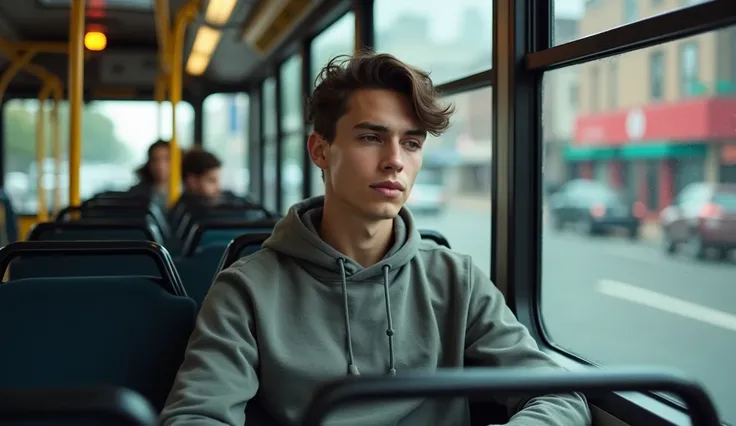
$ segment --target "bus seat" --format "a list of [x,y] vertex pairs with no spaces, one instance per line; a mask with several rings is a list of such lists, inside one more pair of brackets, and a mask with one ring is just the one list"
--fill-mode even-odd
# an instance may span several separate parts
[[124,241],[139,240],[152,241],[159,244],[163,244],[163,238],[155,224],[148,220],[133,221],[129,220],[100,219],[96,220],[71,222],[46,222],[37,224],[30,232],[27,241],[63,241],[78,240],[93,241],[116,240]]
[[192,256],[175,259],[175,264],[183,283],[188,296],[192,298],[200,307],[218,271],[218,267],[222,257],[226,249],[226,245],[220,244],[212,244],[199,247]]
[[82,278],[36,278],[8,282],[0,285],[0,340],[6,350],[0,351],[0,388],[44,388],[107,385],[125,387],[140,393],[158,410],[162,409],[184,355],[185,349],[196,320],[196,306],[190,298],[173,295],[146,277],[86,277]]
[[273,219],[258,221],[208,221],[195,224],[190,231],[182,246],[182,253],[186,256],[192,255],[198,247],[215,243],[219,243],[224,247],[228,245],[230,241],[242,234],[263,233],[271,233],[277,221]]
[[18,240],[17,218],[11,202],[6,193],[0,188],[0,213],[2,217],[0,217],[0,226],[2,226],[2,238],[0,241],[0,245],[2,245],[13,242]]
[[449,241],[440,233],[434,230],[420,229],[419,231],[420,235],[423,240],[429,240],[433,241],[439,245],[444,246],[448,248],[451,248]]
[[10,280],[51,277],[72,277],[147,276],[153,279],[173,295],[186,296],[186,292],[172,259],[164,247],[145,241],[27,241],[12,243],[0,249],[0,274],[5,274],[6,268],[10,270]]

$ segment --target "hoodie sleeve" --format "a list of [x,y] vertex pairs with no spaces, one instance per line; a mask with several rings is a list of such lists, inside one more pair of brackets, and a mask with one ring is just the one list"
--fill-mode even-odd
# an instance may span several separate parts
[[253,308],[247,293],[242,272],[230,267],[218,275],[202,305],[193,334],[190,338],[184,360],[179,370],[160,419],[160,424],[164,426],[223,425],[240,426],[244,424],[246,403],[256,394],[259,384],[257,373],[258,354],[255,332]]
[[[470,297],[466,330],[465,358],[478,365],[506,368],[555,369],[561,368],[540,350],[524,325],[519,322],[506,304],[502,294],[477,266],[468,258],[467,271]],[[583,395],[576,393],[569,394],[550,395],[524,400],[520,398],[508,398],[501,402],[506,406],[512,417],[508,425],[529,426],[590,426],[591,416],[587,402]]]

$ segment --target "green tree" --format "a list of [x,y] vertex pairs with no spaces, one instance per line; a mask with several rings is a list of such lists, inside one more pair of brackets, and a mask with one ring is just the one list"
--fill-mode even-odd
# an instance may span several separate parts
[[[6,165],[7,171],[27,171],[29,166],[35,161],[36,155],[35,139],[36,129],[36,102],[12,101],[6,104],[5,113],[5,121]],[[83,111],[82,124],[82,161],[90,163],[125,163],[130,159],[132,154],[129,147],[116,138],[114,122],[107,116],[97,111],[92,106],[86,106]],[[65,156],[68,149],[69,123],[68,105],[64,102],[59,105],[60,132],[62,148]],[[47,138],[47,156],[51,156],[50,141],[51,128],[48,112],[45,116],[45,131]]]

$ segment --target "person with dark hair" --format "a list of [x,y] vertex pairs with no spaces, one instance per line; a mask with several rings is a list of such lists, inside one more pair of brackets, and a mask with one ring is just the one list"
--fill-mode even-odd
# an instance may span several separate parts
[[190,197],[200,197],[212,201],[220,198],[221,193],[221,169],[222,163],[216,156],[211,153],[198,148],[193,148],[184,154],[182,161],[182,179],[184,187],[184,195]]
[[139,181],[137,184],[130,188],[129,192],[133,194],[150,196],[154,199],[159,200],[165,204],[168,192],[168,185],[170,174],[170,151],[169,142],[162,140],[158,140],[150,145],[147,152],[147,161],[135,171]]
[[[404,206],[422,164],[422,153],[428,134],[439,136],[448,128],[453,107],[441,104],[429,75],[387,54],[369,54],[334,59],[320,72],[321,79],[307,105],[314,128],[306,144],[312,162],[324,172],[325,195],[295,203],[260,250],[219,273],[202,306],[182,364],[161,417],[163,426],[206,425],[244,425],[246,407],[258,393],[263,408],[282,424],[297,425],[319,385],[336,377],[384,374],[400,376],[401,372],[462,368],[467,365],[546,371],[560,369],[542,350],[506,305],[503,295],[470,257],[422,239],[412,215]],[[464,398],[416,399],[349,406],[329,417],[332,424],[371,425],[470,425],[469,403]],[[499,398],[512,416],[509,425],[591,425],[591,415],[584,395],[572,393],[534,397]],[[249,411],[248,425],[259,424]]]

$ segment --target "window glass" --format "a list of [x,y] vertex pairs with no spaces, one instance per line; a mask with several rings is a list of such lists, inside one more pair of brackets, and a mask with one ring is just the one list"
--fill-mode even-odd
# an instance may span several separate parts
[[[736,93],[719,92],[720,80],[730,76],[731,56],[715,54],[730,28],[627,53],[615,58],[621,78],[616,109],[601,104],[593,111],[587,101],[563,111],[567,103],[553,100],[578,75],[581,80],[581,99],[606,88],[585,84],[589,69],[611,59],[586,63],[545,73],[543,142],[545,153],[543,180],[546,188],[556,188],[574,179],[597,180],[618,193],[618,197],[561,196],[560,192],[546,191],[543,202],[541,309],[547,337],[560,347],[602,366],[639,365],[660,365],[684,371],[701,381],[713,396],[726,423],[736,422],[736,385],[727,373],[733,367],[730,350],[736,328],[736,306],[733,302],[736,265],[732,248],[736,248],[736,233],[725,232],[729,218],[726,206],[672,207],[683,190],[699,182],[713,184],[726,182],[727,177],[720,175],[723,140],[736,138],[736,125],[725,128],[711,124],[736,113]],[[686,97],[674,77],[661,84],[658,79],[640,78],[643,69],[660,62],[662,75],[677,75],[681,50],[694,40],[700,48],[700,81],[705,88],[698,97]],[[655,83],[666,102],[651,100]],[[639,2],[643,11],[650,2]]]
[[281,94],[281,107],[282,117],[281,121],[282,131],[286,133],[297,131],[301,131],[302,127],[303,119],[302,109],[305,97],[302,93],[301,86],[301,57],[296,55],[284,62],[280,70]]
[[277,137],[278,129],[276,110],[276,92],[275,79],[272,77],[265,80],[262,86],[263,90],[262,95],[263,100],[262,104],[263,112],[263,138],[270,139]]
[[374,6],[375,36],[376,50],[392,54],[406,62],[431,73],[434,84],[440,84],[489,69],[492,65],[492,0],[434,0],[412,1],[375,0]]
[[[134,172],[146,159],[148,147],[160,137],[167,140],[171,137],[172,124],[170,103],[164,103],[161,108],[155,101],[92,101],[84,105],[82,112],[82,162],[80,172],[80,195],[83,201],[100,192],[108,190],[126,190],[138,182]],[[38,207],[36,144],[36,115],[39,104],[37,100],[14,99],[7,102],[4,109],[4,127],[6,190],[19,214],[36,214]],[[61,206],[68,205],[68,126],[69,114],[67,102],[59,102],[59,123],[62,152],[62,163],[60,171]],[[51,146],[50,103],[46,103],[44,132],[46,137],[46,158],[43,164],[44,184],[49,209],[53,206],[53,189],[57,183]],[[178,142],[183,149],[193,145],[194,110],[190,104],[182,102],[177,105],[177,128]]]
[[653,101],[662,100],[664,95],[664,81],[665,71],[664,56],[663,52],[656,51],[651,53],[649,57],[650,93],[650,99]]
[[306,143],[301,132],[294,132],[285,135],[281,142],[282,144],[282,154],[283,158],[282,169],[282,213],[286,213],[292,205],[302,199],[303,183],[303,153],[305,149]]
[[282,88],[281,92],[282,98],[281,103],[283,116],[281,121],[284,134],[281,139],[282,147],[282,162],[281,166],[282,182],[282,213],[286,213],[292,205],[302,199],[303,191],[303,153],[305,149],[306,143],[303,139],[303,110],[304,96],[301,90],[301,57],[297,55],[287,60],[281,67],[280,76]]
[[492,132],[491,119],[491,88],[485,88],[444,98],[444,102],[454,103],[456,111],[451,120],[451,126],[446,133],[437,138],[430,137],[423,147],[423,164],[406,205],[412,212],[419,228],[438,231],[446,237],[454,250],[472,256],[473,261],[490,277],[491,233],[491,138]]
[[702,88],[698,76],[699,74],[698,69],[699,65],[698,52],[698,45],[694,40],[681,44],[680,57],[680,67],[681,89],[683,96],[692,96],[701,94]]
[[267,139],[264,143],[263,150],[264,155],[263,174],[265,193],[263,194],[262,201],[264,207],[269,210],[275,212],[277,208],[276,203],[276,194],[277,188],[276,184],[277,172],[276,140]]
[[355,17],[353,12],[348,12],[329,27],[313,39],[311,46],[311,78],[314,88],[314,82],[322,68],[334,57],[340,55],[350,55],[354,53],[355,39]]
[[222,188],[244,196],[249,190],[248,153],[247,147],[249,139],[248,120],[249,96],[243,92],[235,94],[212,94],[205,99],[203,106],[204,113],[203,120],[203,148],[217,156],[222,163]]
[[[312,40],[310,53],[311,57],[311,79],[314,84],[319,73],[324,66],[334,57],[338,55],[353,54],[355,42],[355,18],[353,12],[349,12],[332,25]],[[310,166],[312,175],[310,192],[312,196],[324,194],[324,185],[321,175],[321,171],[311,163]]]
[[634,0],[553,0],[554,34],[553,44],[558,45],[614,28],[618,26],[648,18],[658,14],[713,0],[670,0],[666,1]]

